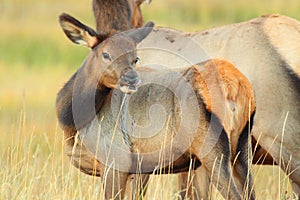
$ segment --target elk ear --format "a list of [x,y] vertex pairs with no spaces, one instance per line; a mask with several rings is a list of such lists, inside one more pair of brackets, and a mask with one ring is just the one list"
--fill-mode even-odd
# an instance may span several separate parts
[[100,35],[95,31],[91,28],[83,24],[79,21],[73,17],[65,13],[62,13],[59,17],[59,22],[64,32],[69,39],[74,43],[86,46],[90,48],[94,47],[100,43],[108,37],[108,35]]
[[150,21],[151,22],[146,23],[142,28],[134,29],[126,33],[130,37],[137,43],[141,42],[144,38],[148,36],[153,29],[154,25],[154,23]]

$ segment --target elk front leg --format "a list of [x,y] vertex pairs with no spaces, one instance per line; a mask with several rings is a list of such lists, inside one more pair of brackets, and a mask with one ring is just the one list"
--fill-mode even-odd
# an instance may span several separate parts
[[209,198],[209,194],[210,178],[205,168],[206,167],[200,166],[199,168],[191,172],[190,176],[190,180],[188,180],[188,174],[187,172],[183,173],[180,174],[179,179],[180,184],[181,188],[181,195],[182,199],[196,199],[194,200],[201,199],[207,199]]
[[120,200],[125,198],[126,182],[128,178],[129,174],[124,172],[119,171],[112,169],[107,169],[103,175],[102,180],[103,187],[105,196],[105,199],[118,199]]
[[252,159],[252,151],[251,144],[249,140],[251,140],[251,136],[249,136],[248,126],[247,124],[245,128],[242,132],[238,141],[237,150],[236,149],[237,155],[236,162],[232,164],[234,164],[233,172],[234,174],[235,181],[240,192],[241,193],[243,194],[245,199],[247,199],[251,200],[255,199],[255,195],[253,189],[253,182],[251,169]]
[[[211,134],[211,139],[217,141],[217,142],[207,155],[202,158],[200,154],[197,155],[199,159],[203,165],[206,169],[210,177],[210,179],[220,192],[225,199],[241,199],[241,195],[238,190],[235,183],[233,178],[230,151],[229,142],[226,134],[223,130],[219,137],[218,134]],[[212,138],[217,136],[218,138]]]
[[148,185],[150,175],[148,174],[131,174],[128,178],[126,186],[126,195],[127,197],[131,197],[131,199],[141,199],[145,196],[147,188],[147,183]]

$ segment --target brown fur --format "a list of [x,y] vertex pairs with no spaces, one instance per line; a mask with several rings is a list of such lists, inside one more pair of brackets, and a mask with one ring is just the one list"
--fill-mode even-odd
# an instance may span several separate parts
[[133,27],[138,28],[143,26],[144,22],[140,6],[145,0],[135,0],[135,1],[133,9],[131,22],[133,26]]
[[[207,110],[215,114],[221,121],[230,142],[231,154],[231,162],[233,163],[236,158],[237,160],[233,165],[234,175],[238,186],[241,190],[245,189],[246,180],[245,178],[248,172],[240,169],[245,167],[249,170],[251,170],[247,160],[252,157],[248,153],[248,144],[247,139],[242,142],[241,137],[241,133],[248,135],[248,133],[243,133],[243,129],[247,128],[249,121],[255,110],[254,92],[250,83],[244,75],[233,66],[229,61],[215,59],[211,61],[202,63],[203,70],[196,67],[195,70],[195,83],[194,87],[197,88],[202,97]],[[250,193],[251,187],[249,187],[248,193],[243,193],[250,199],[255,198]],[[248,184],[252,185],[251,177],[250,179]],[[252,120],[250,124],[252,127]]]
[[132,14],[129,6],[127,0],[93,0],[93,10],[96,21],[96,29],[98,33],[104,32],[110,35],[112,35],[117,32],[131,29],[132,27],[131,22],[130,24],[131,16]]
[[133,1],[135,0],[93,0],[93,11],[96,23],[96,29],[98,33],[105,33],[111,35],[115,34],[115,33],[128,30],[132,28],[137,28],[142,27],[144,23],[140,7],[140,5],[145,1],[141,0]]
[[[248,172],[241,170],[242,166],[243,166],[250,170],[250,166],[248,166],[247,160],[252,156],[248,154],[248,140],[242,142],[240,138],[243,130],[249,121],[249,117],[254,113],[255,109],[254,93],[251,85],[247,78],[233,66],[229,61],[215,59],[209,62],[203,62],[201,68],[194,66],[195,72],[195,83],[194,87],[199,91],[205,104],[206,108],[209,112],[215,113],[221,121],[229,139],[231,151],[231,162],[233,163],[236,158],[237,160],[233,166],[235,178],[241,190],[245,187],[245,177]],[[193,181],[196,187],[197,193],[192,188],[187,179],[188,175],[186,172],[182,174],[181,185],[182,189],[188,190],[182,194],[182,197],[196,198],[198,193],[204,199],[208,198],[208,190],[210,182],[207,174],[202,168],[198,171],[201,175],[201,180],[196,180],[200,177],[195,177]],[[251,199],[255,197],[250,195],[251,188],[248,188],[248,191],[244,191],[244,195]],[[252,185],[251,177],[248,184]],[[222,99],[222,101],[216,101],[216,99]]]
[[[194,70],[197,76],[195,77],[196,81],[195,88],[199,89],[201,95],[208,111],[216,114],[221,121],[231,142],[233,157],[235,157],[235,151],[237,147],[239,135],[243,130],[251,115],[255,110],[254,93],[251,85],[245,76],[234,67],[230,62],[222,60],[215,59],[210,62],[206,62],[203,64],[204,72],[200,70]],[[217,99],[222,99],[225,101],[219,101],[214,105],[212,105],[212,94]]]

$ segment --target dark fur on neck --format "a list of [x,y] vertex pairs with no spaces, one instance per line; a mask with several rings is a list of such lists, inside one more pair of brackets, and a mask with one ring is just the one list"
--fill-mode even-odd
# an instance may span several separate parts
[[[58,118],[63,130],[67,131],[71,130],[76,131],[86,126],[95,116],[99,112],[105,101],[106,97],[109,93],[110,89],[104,86],[98,86],[97,89],[85,91],[79,94],[74,94],[74,86],[78,71],[76,72],[60,91],[57,96],[56,103],[56,109]],[[81,104],[75,106],[80,108],[76,110],[76,116],[74,116],[73,109],[73,104],[74,98],[77,98],[76,104]],[[94,105],[90,106],[86,104],[86,100],[90,98],[94,98]],[[76,120],[76,125],[74,124]],[[78,83],[75,85],[78,86]]]

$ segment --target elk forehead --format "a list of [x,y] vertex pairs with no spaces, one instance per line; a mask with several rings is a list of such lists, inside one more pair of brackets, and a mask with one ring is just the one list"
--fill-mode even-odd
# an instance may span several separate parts
[[125,55],[130,57],[129,59],[133,59],[132,55],[133,56],[137,55],[136,54],[136,44],[132,39],[125,35],[117,35],[110,38],[103,42],[102,43],[102,48],[98,48],[98,53],[102,53],[104,52],[110,54],[110,56],[112,60],[113,61],[121,57],[125,56]]

